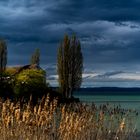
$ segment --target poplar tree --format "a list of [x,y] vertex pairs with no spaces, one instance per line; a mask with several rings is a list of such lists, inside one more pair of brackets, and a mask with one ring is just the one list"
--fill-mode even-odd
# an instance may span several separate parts
[[83,63],[83,59],[80,42],[76,37],[77,36],[73,36],[70,38],[67,36],[69,35],[65,35],[63,40],[60,45],[58,49],[57,62],[57,66],[58,80],[61,91],[66,98],[72,97],[72,95],[73,91],[81,86],[82,80]]
[[38,48],[36,49],[35,50],[31,57],[31,65],[37,64],[35,65],[39,66],[40,64],[40,50]]
[[6,69],[7,59],[7,46],[5,41],[4,40],[0,40],[0,72],[2,72]]

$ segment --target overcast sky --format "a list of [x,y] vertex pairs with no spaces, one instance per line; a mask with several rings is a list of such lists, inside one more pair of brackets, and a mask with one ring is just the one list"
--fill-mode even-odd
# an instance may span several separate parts
[[16,65],[27,64],[29,63],[30,57],[35,48],[40,48],[41,52],[41,65],[44,69],[50,67],[55,68],[56,60],[56,52],[60,42],[63,38],[64,34],[71,34],[75,33],[81,42],[84,59],[84,65],[85,73],[90,71],[101,72],[115,71],[136,72],[140,71],[140,0],[0,0],[0,37],[5,39],[7,41],[8,51],[8,65]]

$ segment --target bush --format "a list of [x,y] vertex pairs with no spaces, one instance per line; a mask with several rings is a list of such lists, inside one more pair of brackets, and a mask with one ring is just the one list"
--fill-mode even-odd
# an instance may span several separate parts
[[0,96],[5,97],[11,97],[13,93],[13,88],[12,90],[14,83],[14,79],[10,73],[6,71],[5,71],[1,73],[0,78]]
[[14,91],[17,96],[25,96],[25,97],[30,95],[31,94],[35,95],[33,96],[38,96],[43,94],[44,93],[47,86],[46,81],[46,75],[45,71],[41,70],[31,69],[26,69],[28,70],[24,70],[17,75],[15,81]]

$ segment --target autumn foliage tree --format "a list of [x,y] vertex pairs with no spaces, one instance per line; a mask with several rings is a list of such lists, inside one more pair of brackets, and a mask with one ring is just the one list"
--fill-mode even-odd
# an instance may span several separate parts
[[77,36],[68,37],[70,36],[66,35],[65,36],[58,49],[57,62],[57,66],[58,80],[61,91],[66,98],[72,97],[72,95],[73,91],[81,86],[82,80],[83,61],[83,56],[82,54],[80,41],[75,37]]

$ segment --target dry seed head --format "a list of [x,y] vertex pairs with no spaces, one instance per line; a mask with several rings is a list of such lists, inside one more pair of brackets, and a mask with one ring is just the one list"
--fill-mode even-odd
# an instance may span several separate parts
[[49,102],[50,101],[50,97],[48,95],[46,98],[46,102]]
[[28,120],[29,118],[29,114],[30,116],[29,112],[24,111],[23,113],[22,120],[24,122]]
[[124,130],[125,126],[125,118],[123,118],[122,122],[120,124],[120,129],[121,131]]
[[57,105],[57,101],[58,103],[57,99],[54,99],[53,104],[55,108]]
[[14,117],[15,116],[11,115],[11,124],[13,127],[14,123]]
[[11,117],[9,115],[7,118],[6,124],[7,128],[9,126],[11,121]]
[[65,115],[65,106],[63,106],[61,111],[63,115],[64,113]]
[[10,110],[13,110],[14,106],[14,103],[11,103],[10,106]]
[[37,106],[35,106],[34,109],[34,114],[38,113],[37,112]]
[[20,118],[20,109],[16,109],[15,112],[15,116],[17,121],[18,120],[19,122]]
[[3,103],[2,110],[2,112],[6,112],[6,110],[7,108],[5,103]]
[[37,114],[40,115],[41,111],[41,106],[40,104],[38,110]]

